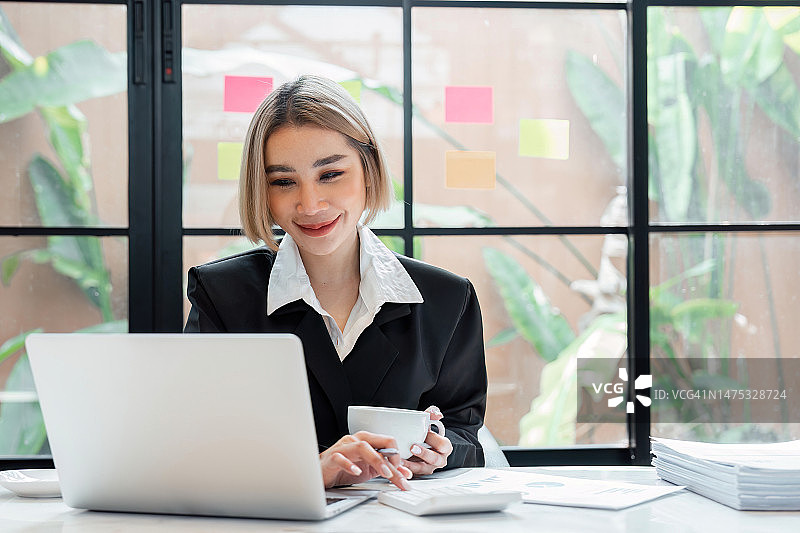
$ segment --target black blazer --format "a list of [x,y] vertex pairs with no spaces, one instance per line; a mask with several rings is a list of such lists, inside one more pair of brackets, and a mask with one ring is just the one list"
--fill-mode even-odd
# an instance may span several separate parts
[[372,405],[423,410],[432,404],[438,406],[444,415],[443,422],[454,449],[448,460],[448,467],[483,466],[484,458],[476,433],[482,425],[485,411],[487,383],[480,309],[474,289],[468,280],[433,266],[402,256],[397,256],[423,295],[423,304],[385,303],[372,323],[359,337],[353,349],[342,363],[339,358],[321,316],[301,300],[290,303],[267,315],[267,286],[276,253],[264,247],[189,269],[188,278],[188,297],[192,305],[184,332],[259,333],[294,333],[301,339],[304,350],[317,436],[321,448],[330,446],[348,432],[346,408],[350,405]]

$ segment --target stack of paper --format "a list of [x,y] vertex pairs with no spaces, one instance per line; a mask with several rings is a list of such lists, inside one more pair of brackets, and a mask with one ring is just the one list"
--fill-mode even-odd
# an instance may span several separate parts
[[788,442],[761,444],[716,444],[652,438],[653,463],[659,476],[669,482],[685,486],[692,491],[739,510],[800,510],[800,440]]

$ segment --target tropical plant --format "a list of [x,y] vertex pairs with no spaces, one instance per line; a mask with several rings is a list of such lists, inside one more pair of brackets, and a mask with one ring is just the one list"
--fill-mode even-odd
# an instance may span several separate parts
[[[41,225],[48,227],[84,227],[98,224],[94,196],[87,134],[87,120],[75,104],[85,100],[126,91],[126,54],[111,54],[92,41],[79,41],[65,45],[45,55],[34,58],[26,51],[4,12],[0,8],[0,53],[11,71],[0,80],[0,123],[5,123],[32,112],[38,113],[45,126],[45,134],[57,158],[57,163],[38,153],[33,155],[27,168],[27,175],[32,188]],[[98,237],[48,236],[46,247],[18,252],[3,258],[0,264],[1,281],[5,285],[9,284],[23,260],[49,265],[57,272],[73,281],[100,313],[101,323],[88,331],[127,331],[127,320],[115,320],[111,302],[112,285],[103,255],[101,241]],[[46,443],[46,436],[26,355],[22,353],[15,363],[5,384],[4,398],[16,397],[25,401],[5,401],[0,412],[0,454],[25,455],[41,453]],[[31,333],[43,330],[35,327],[8,340],[0,348],[0,364],[24,349],[24,339]]]
[[[757,176],[751,176],[745,163],[746,141],[750,135],[753,114],[757,108],[787,134],[785,142],[796,145],[800,135],[800,90],[784,59],[784,54],[800,54],[800,7],[715,7],[697,9],[703,35],[699,40],[681,30],[681,11],[667,8],[648,9],[648,62],[649,195],[656,219],[674,223],[738,220],[762,220],[772,209],[770,192]],[[702,388],[709,385],[710,369],[682,369],[676,353],[680,350],[684,356],[727,359],[730,354],[731,332],[738,305],[731,300],[736,240],[720,233],[679,239],[678,249],[667,255],[673,277],[650,290],[652,356],[674,360],[675,371],[669,379]],[[567,79],[572,95],[621,171],[625,155],[621,116],[624,111],[624,92],[595,63],[575,51],[566,60]],[[693,278],[694,296],[690,299],[679,293],[688,278]],[[762,238],[758,237],[766,284],[769,290],[768,268]],[[777,330],[772,331],[776,358],[781,356]],[[775,325],[775,311],[770,294],[770,315]],[[797,148],[785,152],[783,157],[796,157]],[[699,413],[685,412],[686,421],[694,419]],[[702,435],[722,439],[725,435]]]

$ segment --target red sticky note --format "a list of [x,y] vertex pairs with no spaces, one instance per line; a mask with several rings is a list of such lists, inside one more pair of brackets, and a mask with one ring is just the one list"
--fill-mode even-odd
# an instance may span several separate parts
[[445,122],[452,123],[493,123],[493,88],[485,86],[446,86],[445,91]]
[[228,76],[224,77],[224,112],[240,112],[251,113],[255,111],[266,96],[272,91],[273,85],[273,77]]

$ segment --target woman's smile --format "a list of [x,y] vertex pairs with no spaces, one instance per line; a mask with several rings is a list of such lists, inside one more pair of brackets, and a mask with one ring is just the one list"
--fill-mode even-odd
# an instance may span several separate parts
[[341,214],[334,219],[329,221],[312,224],[308,224],[295,222],[295,223],[303,233],[311,237],[321,237],[326,235],[332,231],[341,218]]

